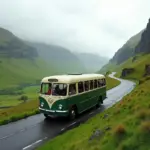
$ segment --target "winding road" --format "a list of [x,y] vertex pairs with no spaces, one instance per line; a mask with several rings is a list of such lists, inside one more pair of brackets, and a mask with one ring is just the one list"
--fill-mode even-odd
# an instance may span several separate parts
[[[118,101],[122,99],[122,98],[133,90],[135,86],[135,83],[130,81],[116,78],[117,79],[121,81],[120,85],[112,89],[107,91],[107,97],[105,100],[103,105],[98,109],[94,108],[86,112],[81,115],[75,120],[72,122],[63,119],[47,120],[43,115],[43,114],[32,116],[22,120],[2,126],[0,126],[0,150],[29,150],[34,149],[38,146],[40,145],[47,140],[51,139],[59,134],[61,134],[67,130],[78,126],[79,124],[84,122],[91,117],[101,112],[110,107]],[[113,73],[109,76],[115,78]]]

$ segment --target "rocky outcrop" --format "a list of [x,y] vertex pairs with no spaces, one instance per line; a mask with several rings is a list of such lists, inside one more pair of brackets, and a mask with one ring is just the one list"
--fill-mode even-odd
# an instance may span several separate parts
[[142,34],[141,39],[139,43],[136,47],[135,49],[135,53],[150,53],[150,18],[146,28]]
[[143,30],[137,34],[129,39],[122,47],[118,50],[110,61],[109,63],[114,63],[118,64],[118,65],[122,63],[131,57],[135,56],[134,55],[135,47],[137,46],[141,39],[141,36],[143,32]]
[[150,75],[150,64],[146,64],[145,67],[145,72],[144,76],[146,76]]
[[122,71],[121,77],[125,77],[130,74],[134,72],[134,68],[124,68]]
[[91,136],[90,135],[89,141],[90,141],[101,136],[102,134],[103,136],[103,131],[102,131],[98,129],[96,131],[95,130]]

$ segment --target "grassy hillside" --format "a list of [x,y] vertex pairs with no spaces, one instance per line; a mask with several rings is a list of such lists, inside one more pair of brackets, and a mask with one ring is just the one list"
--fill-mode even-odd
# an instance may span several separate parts
[[38,80],[45,76],[49,75],[56,72],[55,71],[55,70],[50,63],[49,67],[44,61],[43,61],[39,59],[38,58],[33,61],[31,60],[24,59],[20,59],[10,58],[12,59],[4,58],[0,58],[0,78],[0,89],[11,87],[14,87],[20,85],[18,84],[27,83],[35,84],[36,82],[36,80]]
[[120,77],[121,75],[122,69],[125,68],[134,68],[135,71],[126,77],[126,79],[132,79],[130,78],[137,80],[141,79],[143,77],[144,73],[145,66],[146,64],[150,64],[150,54],[138,54],[140,55],[136,55],[136,59],[137,60],[133,61],[133,57],[130,58],[123,63],[119,64],[121,65],[111,64],[107,64],[107,66],[103,68],[104,69],[100,71],[103,72],[103,73],[109,71],[107,70],[111,71],[115,71],[117,72],[116,77]]
[[137,57],[136,61],[132,62],[132,60],[133,58],[128,59],[128,60],[115,68],[115,69],[118,73],[115,75],[118,77],[120,77],[121,73],[123,68],[134,68],[135,71],[124,78],[128,79],[132,79],[139,80],[143,77],[145,69],[145,65],[148,64],[150,64],[150,54],[144,54],[142,55],[137,55]]
[[109,61],[109,63],[103,66],[100,70],[100,71],[97,72],[100,73],[104,74],[108,72],[108,71],[113,72],[117,66],[116,63],[110,63]]
[[[5,109],[0,109],[0,125],[9,123],[10,122],[15,121],[20,119],[25,118],[29,116],[34,115],[38,113],[39,113],[38,106],[38,95],[37,90],[40,88],[37,86],[33,87],[28,88],[28,87],[23,90],[26,95],[29,96],[30,100],[24,103],[20,104],[19,104],[20,102],[18,100],[17,96],[7,96],[8,99],[4,101],[0,101],[0,107],[2,103],[3,104],[10,106],[10,104],[14,104],[18,103],[19,105],[15,106],[11,108]],[[107,86],[107,91],[121,83],[117,80],[108,77],[106,78]],[[6,98],[4,95],[3,98]],[[14,99],[11,98],[13,97]]]
[[85,124],[81,124],[79,127],[69,131],[59,136],[48,142],[43,146],[39,147],[38,150],[56,150],[54,149],[63,150],[81,150],[79,149],[86,150],[124,150],[144,150],[149,149],[150,145],[149,141],[150,137],[150,103],[149,99],[150,93],[150,80],[147,81],[140,85],[136,87],[134,91],[130,94],[125,97],[119,102],[112,107],[100,114],[99,114],[92,118],[88,120]]

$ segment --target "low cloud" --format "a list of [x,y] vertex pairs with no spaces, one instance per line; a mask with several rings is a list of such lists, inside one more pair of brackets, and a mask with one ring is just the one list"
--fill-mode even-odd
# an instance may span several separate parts
[[74,1],[68,0],[15,0],[12,1],[8,0],[0,0],[0,26],[8,29],[18,36],[24,39],[35,41],[39,41],[63,46],[73,51],[88,52],[92,52],[97,53],[104,56],[112,57],[115,52],[132,36],[140,31],[145,28],[149,18],[150,11],[149,7],[150,5],[150,1],[146,0],[121,0],[112,0],[114,1],[106,0],[78,0]]

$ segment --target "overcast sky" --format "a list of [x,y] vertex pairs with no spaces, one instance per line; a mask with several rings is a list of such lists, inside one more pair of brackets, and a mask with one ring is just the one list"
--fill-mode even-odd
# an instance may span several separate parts
[[133,35],[145,28],[147,23],[150,16],[150,0],[0,0],[0,26],[8,29],[18,36],[24,39],[40,41],[63,46],[73,51],[88,52],[92,52],[97,53],[104,56],[112,57],[115,52]]

